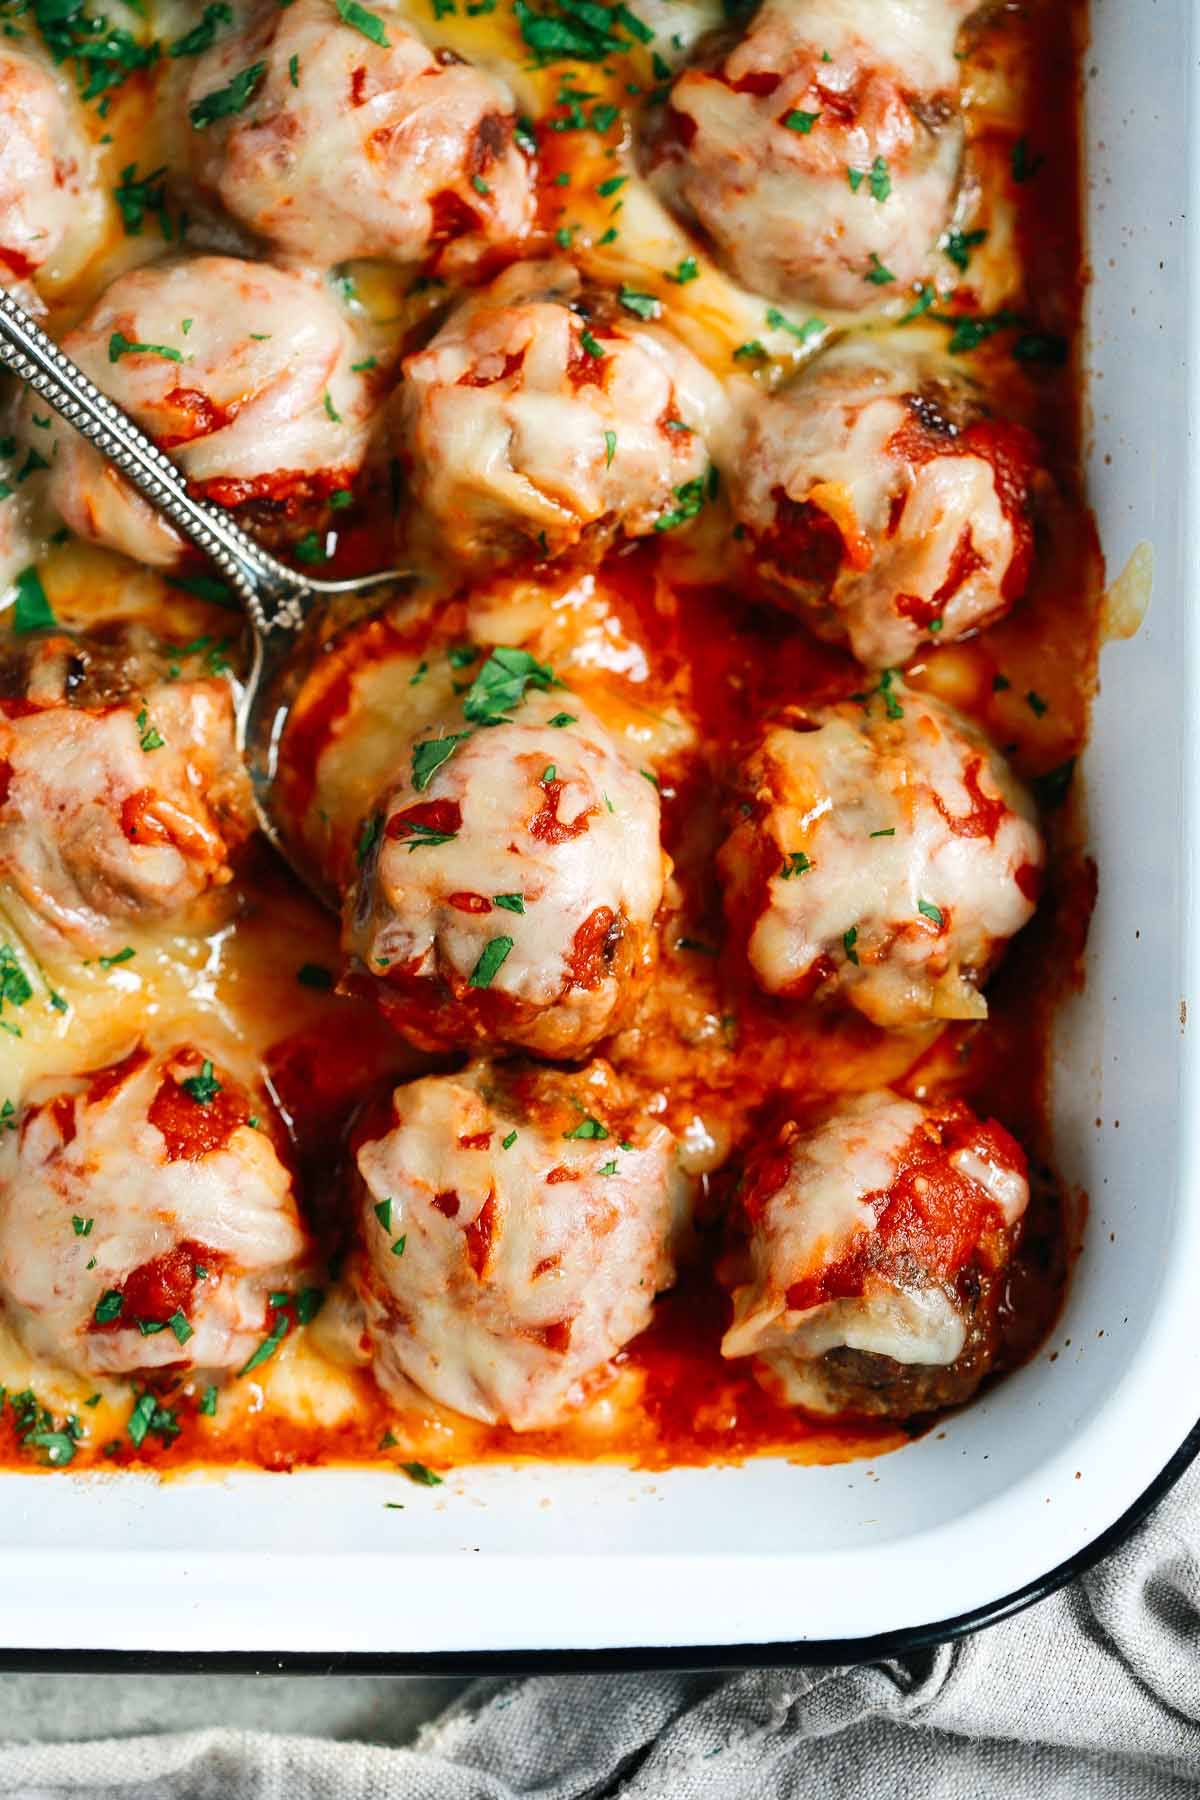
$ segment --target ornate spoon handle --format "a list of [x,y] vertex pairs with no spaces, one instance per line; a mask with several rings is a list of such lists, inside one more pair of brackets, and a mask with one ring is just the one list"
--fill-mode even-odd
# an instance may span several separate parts
[[297,631],[304,622],[309,595],[352,592],[396,578],[400,571],[385,571],[367,578],[327,582],[296,573],[265,550],[223,511],[191,496],[179,468],[56,345],[9,292],[0,290],[0,363],[30,384],[61,416],[100,451],[183,534],[211,560],[244,605],[259,636]]

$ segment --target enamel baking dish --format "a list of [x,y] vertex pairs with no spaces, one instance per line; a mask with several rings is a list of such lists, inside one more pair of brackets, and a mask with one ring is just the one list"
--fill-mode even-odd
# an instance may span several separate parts
[[1194,1274],[1200,1263],[1195,1010],[1197,734],[1200,474],[1189,457],[1195,382],[1192,245],[1183,208],[1198,164],[1191,111],[1195,13],[1188,0],[1095,0],[1087,89],[1091,260],[1089,489],[1111,574],[1143,543],[1154,547],[1154,601],[1139,633],[1106,649],[1082,796],[1100,883],[1085,992],[1060,1019],[1055,1075],[1059,1166],[1091,1198],[1086,1243],[1060,1324],[1038,1358],[932,1434],[881,1460],[814,1469],[776,1461],[652,1476],[611,1467],[530,1466],[457,1471],[435,1490],[408,1485],[394,1475],[345,1471],[184,1479],[6,1476],[0,1486],[0,1634],[9,1664],[98,1661],[128,1651],[195,1660],[242,1654],[266,1664],[354,1659],[379,1668],[537,1661],[548,1652],[579,1664],[625,1650],[638,1662],[850,1658],[983,1623],[1048,1590],[1118,1540],[1196,1449],[1200,1361]]

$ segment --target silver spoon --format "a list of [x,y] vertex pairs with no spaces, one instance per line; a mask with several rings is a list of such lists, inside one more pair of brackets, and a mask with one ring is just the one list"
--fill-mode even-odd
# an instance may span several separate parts
[[409,578],[409,572],[396,569],[340,580],[321,580],[294,571],[265,550],[223,510],[191,496],[179,468],[59,348],[9,292],[0,289],[0,363],[29,384],[143,494],[186,537],[208,557],[243,604],[252,634],[252,654],[236,711],[238,747],[248,768],[259,824],[270,841],[326,904],[336,904],[312,867],[307,867],[288,844],[286,833],[271,809],[281,736],[293,701],[307,669],[300,651],[345,625],[362,608],[345,607],[345,600]]

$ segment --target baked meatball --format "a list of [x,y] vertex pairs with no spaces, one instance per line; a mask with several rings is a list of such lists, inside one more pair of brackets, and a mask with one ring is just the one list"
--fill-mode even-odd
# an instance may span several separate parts
[[[301,276],[224,256],[200,256],[142,267],[116,279],[62,347],[176,461],[197,495],[230,507],[254,501],[303,524],[332,491],[349,486],[365,455],[367,392],[363,376],[352,371],[356,348],[345,320],[321,286]],[[183,542],[168,523],[84,440],[55,417],[51,431],[31,428],[39,403],[34,395],[24,401],[22,434],[52,465],[47,487],[53,504],[73,532],[155,566],[173,566],[185,552]]]
[[404,1399],[407,1381],[458,1413],[525,1431],[552,1426],[590,1397],[607,1378],[609,1358],[650,1323],[655,1294],[674,1279],[672,1243],[683,1196],[672,1137],[663,1125],[652,1123],[606,1063],[596,1061],[578,1072],[475,1066],[459,1075],[428,1077],[395,1090],[385,1128],[356,1149],[360,1251],[353,1269],[380,1383]]
[[[454,722],[414,745],[407,765],[387,790],[362,840],[368,845],[345,911],[343,945],[369,975],[388,1017],[417,1045],[430,1049],[482,1041],[520,1046],[550,1058],[582,1056],[621,1021],[647,980],[654,956],[653,925],[664,883],[658,796],[654,784],[626,762],[600,723],[569,692],[532,692],[491,726]],[[540,667],[525,652],[496,651],[467,699],[468,720],[481,710],[471,699],[503,664]]]
[[[407,264],[435,257],[440,270],[461,270],[490,248],[519,239],[533,219],[530,166],[514,145],[514,102],[505,84],[443,49],[432,48],[387,0],[371,7],[379,38],[340,16],[329,0],[296,0],[284,9],[274,0],[259,0],[244,31],[219,41],[196,65],[189,88],[192,166],[199,185],[215,194],[235,218],[287,256],[322,267],[353,258],[382,258]],[[220,95],[243,94],[245,105],[220,111]]]
[[92,151],[55,77],[48,68],[7,43],[0,50],[0,116],[4,128],[0,135],[0,277],[19,280],[33,275],[58,252],[91,196],[93,174]]
[[925,1108],[886,1090],[858,1097],[813,1127],[789,1121],[752,1152],[737,1205],[748,1244],[744,1259],[731,1259],[734,1315],[721,1347],[726,1358],[754,1356],[760,1381],[782,1401],[823,1413],[855,1413],[900,1419],[967,1400],[989,1368],[997,1352],[1001,1290],[1028,1198],[1025,1155],[1000,1124],[977,1119],[962,1102]]
[[0,1144],[0,1301],[29,1350],[91,1375],[114,1375],[167,1366],[230,1370],[242,1366],[269,1329],[268,1295],[294,1283],[312,1248],[296,1211],[292,1180],[267,1130],[250,1122],[265,1106],[199,1049],[184,1045],[157,1056],[140,1046],[109,1067],[70,1077],[51,1077],[35,1084]]
[[972,387],[944,362],[880,340],[848,340],[775,396],[746,386],[735,453],[730,459],[730,503],[748,535],[756,565],[776,596],[797,608],[820,637],[848,644],[858,661],[872,668],[905,663],[924,641],[950,642],[1002,618],[1025,591],[1033,553],[1031,487],[1038,464],[1037,443],[1025,428],[990,416]]
[[670,334],[585,293],[578,272],[566,264],[520,265],[456,310],[425,350],[406,359],[396,399],[396,442],[416,501],[434,522],[442,550],[467,563],[486,564],[573,554],[599,558],[619,532],[633,538],[673,529],[701,510],[712,479],[707,445],[725,404],[717,380]]
[[958,26],[979,0],[765,0],[739,41],[716,38],[707,57],[682,72],[671,89],[667,115],[652,157],[655,182],[669,203],[704,230],[723,263],[742,285],[775,299],[855,312],[897,293],[921,275],[949,215],[962,153],[958,65],[953,54]]
[[152,679],[130,692],[125,669],[110,672],[105,655],[79,641],[57,636],[42,641],[19,680],[20,692],[0,696],[0,874],[53,936],[91,954],[112,953],[124,945],[130,927],[165,920],[232,876],[228,858],[253,828],[249,786],[235,747],[232,690],[222,678]]
[[906,688],[887,670],[878,688],[861,699],[828,709],[802,724],[770,727],[740,771],[735,823],[718,859],[728,919],[745,941],[753,973],[764,992],[793,998],[846,1002],[883,1027],[907,1027],[938,1019],[983,1018],[988,1010],[980,989],[1007,940],[1030,920],[1039,894],[1044,851],[1031,799],[981,733],[948,707]]

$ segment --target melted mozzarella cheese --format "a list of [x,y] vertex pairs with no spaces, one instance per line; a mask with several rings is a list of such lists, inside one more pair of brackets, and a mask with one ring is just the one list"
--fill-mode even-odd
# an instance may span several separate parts
[[92,710],[60,703],[6,717],[0,702],[0,764],[7,776],[0,808],[0,869],[51,937],[97,953],[112,953],[124,945],[130,926],[175,915],[207,889],[231,880],[228,856],[251,829],[249,789],[234,748],[232,690],[216,679],[159,683],[139,699]]
[[[311,1249],[298,1217],[291,1181],[267,1134],[246,1124],[251,1108],[242,1103],[202,1154],[194,1142],[184,1148],[154,1122],[156,1103],[165,1087],[183,1108],[204,1109],[179,1085],[202,1072],[202,1054],[187,1047],[157,1058],[133,1056],[113,1071],[41,1081],[30,1090],[15,1129],[0,1141],[0,1290],[8,1316],[30,1347],[54,1361],[94,1374],[181,1365],[215,1369],[236,1367],[250,1356],[267,1327],[267,1294],[297,1277]],[[123,1304],[111,1326],[97,1330],[96,1309],[104,1294],[118,1290],[138,1272],[172,1257],[185,1245],[184,1271],[164,1275],[168,1286],[178,1281],[183,1300],[172,1297],[186,1323],[145,1333]],[[216,1106],[242,1092],[222,1072]],[[194,1274],[201,1255],[208,1257],[203,1277]]]
[[[856,658],[870,668],[902,664],[926,641],[950,642],[1000,618],[1021,594],[1029,531],[1013,527],[1027,510],[1033,446],[1027,434],[1003,423],[983,426],[985,415],[971,389],[947,363],[872,339],[849,340],[821,358],[794,383],[773,396],[743,382],[740,432],[730,470],[732,505],[753,536],[759,566],[772,582],[795,597],[821,635],[848,642]],[[789,555],[788,513],[804,507],[840,535],[843,549],[834,572],[814,566],[804,543]],[[979,450],[967,454],[973,424]]]
[[[157,264],[122,276],[107,289],[82,323],[64,337],[63,347],[90,376],[172,455],[191,484],[221,500],[255,497],[284,498],[313,478],[332,488],[353,475],[365,455],[368,402],[364,378],[352,371],[355,339],[325,290],[306,277],[227,257],[206,256]],[[55,419],[49,432],[35,427],[36,395],[24,401],[19,428],[26,442],[53,463],[46,485],[50,501],[75,533],[161,567],[177,563],[184,547],[176,532],[80,436]]]
[[514,103],[506,84],[454,57],[440,57],[386,0],[374,14],[382,41],[337,18],[327,0],[296,0],[285,11],[272,0],[260,0],[245,31],[218,42],[197,64],[187,94],[193,110],[251,67],[261,71],[246,107],[193,133],[191,146],[194,174],[240,221],[293,259],[323,267],[356,257],[385,257],[403,264],[422,261],[450,240],[440,266],[462,267],[490,246],[519,239],[533,217],[529,166],[513,142]]
[[[814,1404],[810,1365],[831,1350],[851,1349],[910,1365],[945,1366],[954,1362],[966,1344],[969,1314],[950,1281],[922,1263],[922,1248],[935,1234],[935,1225],[902,1217],[877,1256],[870,1249],[900,1170],[932,1115],[923,1107],[885,1091],[857,1096],[811,1130],[785,1132],[780,1151],[765,1150],[765,1192],[755,1194],[749,1206],[748,1279],[733,1289],[734,1317],[721,1346],[726,1357],[762,1356],[784,1383],[800,1382],[790,1396],[794,1403]],[[978,1207],[978,1234],[995,1211],[1006,1227],[1016,1224],[1030,1197],[1024,1167],[1004,1163],[988,1132],[968,1117],[959,1129],[976,1133],[979,1143],[948,1152],[947,1164],[971,1184],[966,1201]],[[824,1296],[806,1305],[798,1292],[806,1289]],[[834,1292],[825,1294],[821,1281],[832,1274]],[[918,1173],[912,1189],[919,1195],[924,1177]]]
[[570,1075],[550,1071],[530,1079],[477,1065],[460,1076],[427,1078],[395,1090],[390,1130],[356,1152],[362,1186],[358,1217],[361,1249],[355,1275],[378,1377],[404,1401],[409,1383],[470,1417],[527,1431],[551,1426],[607,1378],[609,1358],[650,1322],[654,1295],[673,1280],[672,1244],[684,1192],[670,1134],[660,1125],[618,1125],[610,1106],[624,1104],[611,1070],[602,1062]]
[[681,509],[680,489],[703,481],[709,466],[708,445],[725,412],[720,384],[666,331],[624,315],[616,324],[592,318],[577,270],[565,264],[519,265],[453,314],[426,350],[408,358],[396,400],[396,443],[411,472],[413,495],[438,528],[441,547],[463,560],[492,564],[538,547],[545,557],[572,551],[598,557],[617,533],[644,536]]
[[92,151],[83,133],[76,110],[54,73],[33,57],[7,43],[0,50],[0,116],[5,124],[0,136],[0,267],[17,280],[32,275],[60,252],[72,236],[81,237],[94,228],[98,207]]
[[769,993],[812,992],[841,997],[881,1026],[904,1027],[933,1018],[986,1017],[981,985],[1004,942],[1030,920],[1044,852],[1031,800],[981,735],[951,710],[891,682],[885,699],[897,716],[888,719],[881,697],[829,710],[817,731],[772,728],[742,774],[748,805],[718,857],[731,921],[747,925],[749,958],[760,985]]
[[387,984],[399,975],[438,986],[446,981],[464,999],[488,947],[503,938],[510,947],[482,987],[519,1004],[523,1012],[505,1029],[512,1040],[554,1054],[579,1054],[608,1030],[624,997],[621,975],[641,973],[664,879],[657,792],[618,752],[602,727],[568,693],[528,695],[510,722],[468,734],[420,790],[409,772],[382,800],[380,834],[348,905],[344,942],[364,968]]
[[817,0],[801,7],[792,0],[765,0],[741,41],[717,64],[687,67],[671,89],[669,122],[658,156],[656,182],[670,203],[700,221],[739,281],[771,297],[857,312],[920,278],[949,213],[963,148],[954,47],[956,31],[974,0]]

